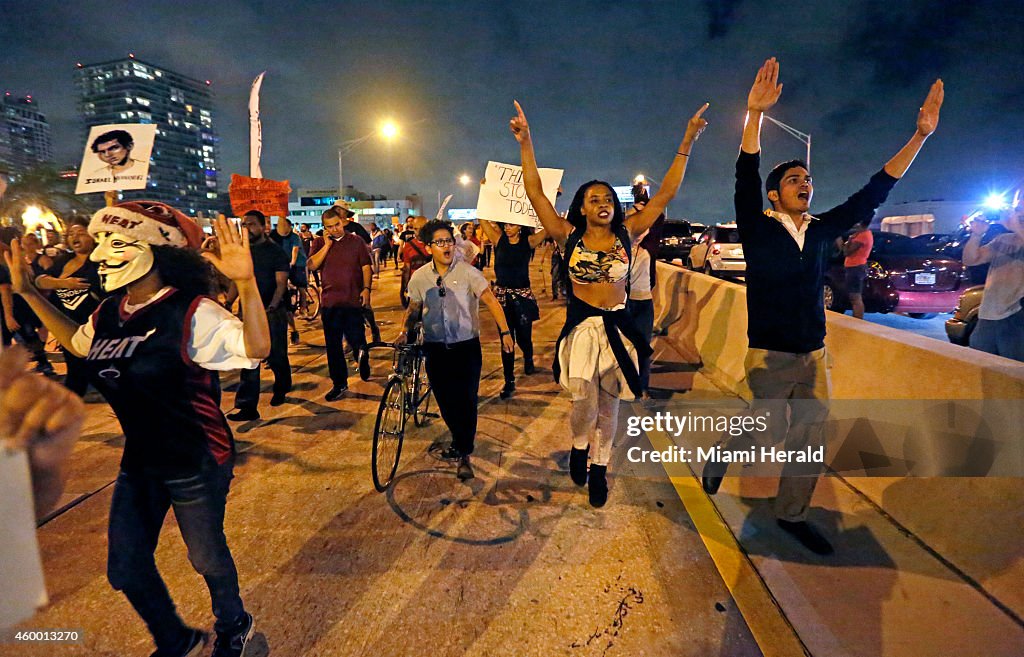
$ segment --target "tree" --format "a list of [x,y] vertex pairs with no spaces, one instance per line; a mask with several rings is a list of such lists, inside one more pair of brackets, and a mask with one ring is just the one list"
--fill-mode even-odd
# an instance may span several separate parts
[[42,164],[17,175],[0,198],[0,217],[8,217],[19,223],[21,215],[28,206],[34,205],[44,209],[50,209],[57,215],[68,214],[75,211],[87,211],[88,207],[83,197],[74,193],[74,180],[62,178],[56,168],[51,165]]

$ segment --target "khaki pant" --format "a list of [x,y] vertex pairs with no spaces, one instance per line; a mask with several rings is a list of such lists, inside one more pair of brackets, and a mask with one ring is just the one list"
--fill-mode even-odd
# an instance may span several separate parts
[[[749,386],[753,393],[752,411],[759,415],[770,410],[769,431],[726,438],[722,447],[730,450],[750,448],[750,442],[778,444],[783,441],[785,450],[801,450],[820,447],[824,444],[830,385],[825,349],[799,354],[751,348],[745,357],[745,367]],[[805,519],[812,495],[824,464],[785,463],[775,502],[775,513],[778,518],[790,521],[799,521]]]

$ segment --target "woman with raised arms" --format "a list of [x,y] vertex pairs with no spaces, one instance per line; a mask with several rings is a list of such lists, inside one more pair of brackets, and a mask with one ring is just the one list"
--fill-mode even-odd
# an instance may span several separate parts
[[[689,121],[684,136],[663,179],[661,188],[643,209],[627,218],[610,184],[596,180],[585,183],[577,191],[565,218],[560,217],[544,194],[527,119],[519,103],[515,102],[517,115],[510,120],[510,129],[520,146],[525,190],[544,228],[565,255],[569,289],[566,321],[557,342],[553,367],[555,378],[572,396],[571,426],[573,441],[569,462],[570,476],[577,485],[589,484],[589,503],[598,508],[606,503],[608,490],[606,474],[616,427],[619,399],[631,400],[642,393],[637,361],[652,351],[626,311],[631,261],[631,243],[646,232],[676,194],[683,180],[692,147],[708,123],[701,117],[709,105],[704,104]],[[591,461],[588,474],[588,451]]]

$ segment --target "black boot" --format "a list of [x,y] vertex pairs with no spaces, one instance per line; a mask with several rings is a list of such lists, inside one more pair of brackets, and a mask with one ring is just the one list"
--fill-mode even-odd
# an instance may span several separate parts
[[607,469],[607,465],[598,465],[592,464],[590,467],[588,480],[589,498],[590,503],[593,507],[598,508],[603,507],[607,501],[608,489],[606,475]]
[[574,447],[571,450],[569,460],[569,468],[570,476],[574,483],[579,486],[585,485],[587,481],[587,464],[589,448],[585,449],[578,449]]
[[504,386],[500,392],[500,399],[506,400],[513,396],[516,386],[514,381],[506,381]]

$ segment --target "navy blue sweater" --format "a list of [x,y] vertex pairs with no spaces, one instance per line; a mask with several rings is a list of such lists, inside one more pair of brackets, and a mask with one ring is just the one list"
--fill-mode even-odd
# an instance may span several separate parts
[[746,262],[748,329],[749,347],[794,353],[807,353],[823,347],[826,332],[823,296],[824,273],[836,238],[860,221],[871,221],[875,211],[885,200],[897,180],[883,171],[876,173],[865,186],[837,207],[814,216],[806,231],[803,251],[779,221],[763,212],[759,167],[760,155],[741,152],[736,163],[735,205],[737,222]]

